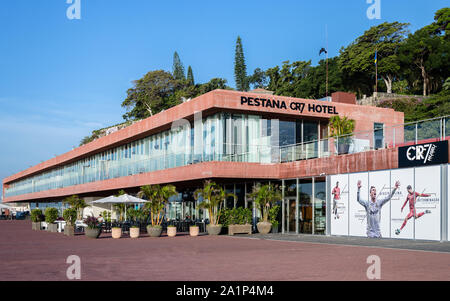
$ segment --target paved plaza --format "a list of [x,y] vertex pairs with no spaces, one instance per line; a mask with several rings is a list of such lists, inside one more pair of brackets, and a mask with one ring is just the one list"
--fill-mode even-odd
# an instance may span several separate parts
[[116,240],[112,239],[110,234],[104,232],[98,240],[89,239],[83,235],[67,237],[60,233],[50,233],[43,231],[32,231],[30,221],[0,221],[0,281],[11,280],[67,280],[66,271],[69,266],[66,262],[67,256],[76,255],[81,258],[81,280],[139,280],[158,281],[163,280],[186,281],[204,280],[221,281],[249,281],[268,280],[272,281],[285,280],[289,281],[304,280],[367,280],[367,256],[378,255],[381,261],[381,280],[450,280],[450,243],[383,240],[376,241],[358,238],[323,237],[290,235],[217,236],[207,236],[191,237],[187,235],[180,235],[174,238],[164,236],[160,238],[151,238],[144,234],[140,239],[132,239],[126,236]]

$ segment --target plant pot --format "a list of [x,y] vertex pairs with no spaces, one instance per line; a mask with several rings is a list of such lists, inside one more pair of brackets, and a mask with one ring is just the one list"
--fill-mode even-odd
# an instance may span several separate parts
[[40,230],[47,230],[48,224],[47,222],[40,222]]
[[74,236],[75,234],[75,227],[71,225],[67,225],[67,223],[64,228],[64,235],[69,236]]
[[279,233],[279,226],[277,225],[272,225],[272,228],[271,233]]
[[209,224],[205,227],[207,228],[208,235],[219,235],[221,231],[222,227],[222,225],[213,225]]
[[101,232],[101,228],[96,228],[92,229],[90,228],[86,228],[85,230],[85,234],[87,237],[95,239],[99,237]]
[[133,238],[138,238],[140,235],[140,229],[138,228],[130,228],[130,237]]
[[167,227],[167,235],[170,237],[175,237],[177,232],[177,231],[176,227]]
[[112,237],[113,239],[117,239],[121,238],[122,233],[122,229],[117,227],[113,227],[115,228],[112,228]]
[[233,225],[229,225],[228,228],[228,233],[229,235],[240,234],[252,234],[252,225],[248,224],[241,225],[235,224]]
[[193,236],[194,237],[199,235],[199,227],[197,226],[190,226],[189,230],[190,236]]
[[47,230],[49,232],[51,232],[56,233],[58,229],[58,225],[55,223],[48,223]]
[[338,148],[338,154],[340,155],[344,154],[348,154],[349,152],[350,144],[345,142],[341,143],[339,143]]
[[160,237],[162,233],[162,227],[160,226],[153,226],[149,225],[148,227],[147,225],[147,233],[148,233],[150,237]]
[[258,225],[257,226],[258,232],[262,234],[266,234],[270,233],[272,226],[273,225],[269,222],[260,222],[256,224]]
[[32,230],[41,230],[41,222],[32,222]]

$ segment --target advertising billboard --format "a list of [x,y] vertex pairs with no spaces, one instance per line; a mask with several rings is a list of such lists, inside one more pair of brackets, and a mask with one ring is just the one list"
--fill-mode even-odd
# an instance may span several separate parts
[[[395,181],[391,186],[390,179],[390,171],[379,171],[375,172],[369,172],[369,188],[373,187],[376,198],[376,202],[380,202],[385,199],[388,198],[391,193],[391,187],[394,187]],[[380,219],[379,224],[381,237],[390,237],[390,225],[391,205],[390,198],[387,202],[381,205]],[[369,192],[369,201],[371,201],[370,194]]]
[[348,202],[349,196],[348,175],[336,175],[331,177],[331,235],[349,235],[348,222]]
[[[366,207],[362,206],[358,201],[358,190],[359,192],[359,198],[364,200],[368,200],[368,172],[362,173],[349,174],[349,235],[356,236],[367,237],[367,220]],[[358,183],[362,186],[358,189]]]
[[409,207],[403,206],[408,195],[407,186],[414,183],[414,168],[407,169],[399,169],[391,171],[391,185],[394,185],[394,181],[400,181],[400,186],[394,195],[391,201],[391,237],[393,238],[414,239],[414,219],[409,221],[405,222],[405,218],[409,211]]
[[[397,238],[404,239],[441,240],[441,165],[416,168],[398,169],[394,170],[358,173],[346,175],[338,175],[330,177],[332,189],[331,196],[332,203],[331,216],[331,235],[345,235],[374,238]],[[448,175],[448,184],[450,187],[450,169]],[[333,198],[338,194],[338,199],[333,203]],[[450,218],[450,205],[447,211]],[[450,234],[450,222],[447,229]],[[450,200],[450,189],[447,196]],[[348,193],[346,188],[348,183]]]
[[[408,195],[409,199],[405,201],[409,207],[409,212],[408,216],[414,216],[415,220],[415,239],[430,240],[440,240],[441,236],[441,198],[440,194],[441,190],[440,171],[441,171],[440,166],[430,166],[432,167],[415,168],[415,191],[413,191]],[[416,196],[415,203],[411,202]]]

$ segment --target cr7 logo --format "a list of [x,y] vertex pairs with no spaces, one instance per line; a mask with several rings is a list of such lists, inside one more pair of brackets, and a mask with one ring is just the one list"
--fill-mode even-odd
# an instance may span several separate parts
[[434,154],[436,146],[432,144],[424,144],[426,145],[413,146],[409,147],[406,153],[407,157],[409,161],[417,161],[422,160],[425,162],[424,163],[432,161]]

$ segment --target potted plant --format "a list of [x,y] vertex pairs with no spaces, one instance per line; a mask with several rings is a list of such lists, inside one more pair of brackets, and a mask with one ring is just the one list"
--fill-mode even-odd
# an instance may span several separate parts
[[162,224],[164,213],[164,209],[170,197],[177,194],[175,186],[171,185],[159,186],[161,185],[145,185],[147,186],[142,186],[140,191],[137,196],[149,200],[144,206],[145,210],[149,210],[150,216],[151,224],[147,226],[147,231],[150,237],[160,237],[162,233]]
[[194,237],[199,235],[199,226],[195,225],[191,225],[189,228],[189,230],[190,236]]
[[167,235],[170,237],[175,237],[177,232],[176,226],[172,225],[168,225],[170,226],[167,226]]
[[56,223],[54,222],[57,220],[58,216],[58,209],[51,207],[45,209],[45,220],[47,224],[47,231],[52,232],[57,232],[58,227]]
[[93,216],[90,216],[85,219],[84,218],[84,222],[87,226],[85,230],[85,234],[87,237],[95,239],[99,237],[101,233],[101,228],[97,225],[99,225],[98,219],[97,218]]
[[42,215],[42,210],[40,209],[33,209],[31,212],[32,230],[40,230],[41,228]]
[[226,193],[224,189],[215,183],[210,181],[205,181],[203,189],[197,189],[194,193],[194,197],[197,201],[201,197],[204,201],[198,206],[202,209],[208,210],[210,223],[206,227],[209,235],[219,235],[223,226],[218,222],[220,221],[221,209],[222,205],[227,198],[231,196],[236,197],[233,193]]
[[271,230],[272,224],[269,220],[269,214],[272,204],[282,199],[282,195],[280,189],[276,186],[272,184],[268,184],[264,185],[257,185],[253,187],[253,191],[250,193],[249,197],[253,199],[254,205],[261,213],[262,221],[257,224],[258,231],[262,234],[268,234]]
[[276,205],[277,206],[273,206],[269,211],[269,219],[272,225],[272,233],[278,233],[279,231],[279,223],[277,219],[280,208],[280,206]]
[[70,236],[74,236],[75,232],[75,227],[74,227],[77,217],[77,213],[76,209],[72,208],[67,208],[69,209],[65,209],[63,213],[63,217],[66,222],[66,224],[64,228],[64,235]]
[[228,235],[241,234],[252,234],[252,227],[251,223],[252,217],[252,211],[247,208],[243,208],[234,208],[230,210],[228,230]]
[[115,226],[113,227],[112,228],[112,237],[113,239],[117,239],[121,238],[122,234],[122,228],[120,227]]
[[335,143],[337,144],[337,148],[338,154],[348,154],[350,145],[352,140],[351,135],[355,128],[355,121],[351,119],[348,119],[345,115],[342,119],[340,116],[333,116],[330,120],[330,132],[331,136],[335,138]]
[[139,226],[135,225],[134,225],[130,227],[130,237],[133,238],[138,238],[140,235],[140,230]]

